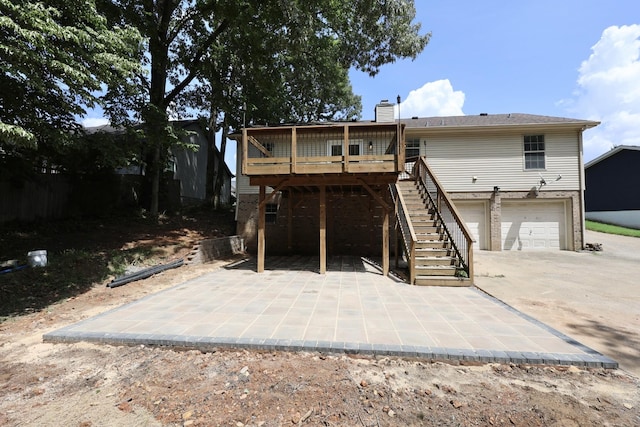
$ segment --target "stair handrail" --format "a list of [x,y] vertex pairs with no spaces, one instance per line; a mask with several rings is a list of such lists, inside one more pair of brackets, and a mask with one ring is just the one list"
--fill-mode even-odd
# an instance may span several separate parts
[[398,184],[394,183],[389,185],[391,194],[395,205],[397,222],[400,226],[400,231],[403,237],[403,246],[407,259],[409,270],[409,283],[413,285],[416,277],[415,260],[415,255],[417,238],[409,216],[409,213],[403,198],[401,191],[399,191]]
[[436,214],[439,218],[452,244],[453,248],[463,265],[462,267],[473,285],[474,280],[473,263],[473,237],[447,192],[444,189],[440,182],[427,163],[425,157],[421,157],[416,161],[413,171],[414,176],[420,186],[424,188],[428,197],[435,208]]

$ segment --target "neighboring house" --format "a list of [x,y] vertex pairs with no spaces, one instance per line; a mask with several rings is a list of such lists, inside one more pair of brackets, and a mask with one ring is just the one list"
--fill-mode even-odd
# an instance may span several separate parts
[[[401,230],[404,255],[412,263],[424,268],[418,262],[414,250],[427,240],[433,246],[437,241],[461,239],[444,245],[455,250],[461,259],[453,262],[455,274],[472,266],[471,235],[476,249],[501,250],[556,249],[577,250],[583,248],[583,217],[582,132],[599,124],[591,121],[521,114],[418,118],[393,121],[393,104],[383,103],[376,106],[376,121],[248,128],[233,137],[238,141],[236,231],[246,239],[248,249],[262,255],[280,253],[313,254],[322,253],[382,257],[384,264],[388,243],[387,216],[390,211]],[[417,187],[421,194],[431,194],[430,206],[437,205],[441,217],[409,226],[416,218],[407,206],[423,203],[411,195],[414,191],[405,185],[396,185],[413,167],[415,159],[419,159]],[[450,235],[439,239],[430,235],[442,232],[443,224]],[[397,214],[399,203],[407,211],[406,219]]]
[[[171,121],[174,126],[187,131],[187,135],[181,139],[183,143],[197,146],[197,151],[188,148],[176,147],[171,148],[171,164],[170,169],[173,173],[173,178],[179,182],[180,188],[180,200],[182,204],[202,203],[206,198],[207,169],[208,155],[207,151],[209,146],[206,132],[196,120]],[[234,176],[224,161],[218,149],[214,147],[214,156],[212,156],[216,169],[223,166],[223,181],[220,198],[221,205],[231,205],[231,180]],[[131,175],[144,175],[145,171],[142,165],[132,165],[126,168],[119,169],[116,173]],[[120,131],[107,125],[87,129],[89,133],[101,132],[116,133]]]
[[[196,120],[184,120],[171,122],[189,132],[184,142],[198,147],[197,151],[185,148],[176,147],[172,149],[174,164],[174,179],[180,180],[181,196],[182,204],[193,203],[200,203],[206,200],[207,168],[207,152],[209,144],[206,132]],[[214,169],[223,168],[223,181],[220,196],[220,204],[225,205],[231,205],[231,180],[234,176],[228,167],[216,146],[214,144],[214,154],[212,158],[215,163]]]
[[585,176],[586,188],[585,192],[586,218],[591,220],[633,228],[640,229],[640,181],[640,146],[624,146],[618,146],[587,163],[585,167]]

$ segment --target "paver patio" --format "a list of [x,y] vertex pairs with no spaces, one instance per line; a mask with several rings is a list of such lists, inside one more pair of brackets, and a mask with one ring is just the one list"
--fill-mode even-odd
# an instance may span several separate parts
[[254,259],[218,270],[94,317],[46,334],[44,340],[50,342],[68,342],[85,341],[115,344],[142,344],[197,348],[205,350],[223,347],[356,353],[491,362],[528,363],[616,368],[616,362],[527,316],[473,287],[411,287],[395,276],[384,277],[374,263],[355,257],[329,257],[326,275],[317,274],[318,259],[311,257],[267,257],[265,273],[257,274]]

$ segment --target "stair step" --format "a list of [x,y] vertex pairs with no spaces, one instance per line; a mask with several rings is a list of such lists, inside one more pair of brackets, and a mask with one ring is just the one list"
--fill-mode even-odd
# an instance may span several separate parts
[[419,215],[415,216],[410,216],[410,218],[414,224],[431,224],[438,225],[441,223],[438,218],[437,218],[433,215]]
[[442,241],[445,239],[443,235],[443,233],[435,231],[431,232],[423,230],[422,231],[418,231],[418,230],[414,225],[414,230],[416,237],[418,241]]
[[416,276],[455,276],[458,267],[451,265],[434,265],[422,266],[416,265]]
[[421,256],[416,256],[415,261],[416,268],[430,266],[436,266],[447,267],[451,266],[455,267],[458,265],[458,261],[456,257],[448,256],[431,256],[427,257]]
[[451,248],[442,247],[438,248],[431,247],[425,248],[416,249],[416,257],[443,257],[452,256],[453,252]]
[[421,234],[425,234],[429,235],[432,234],[440,235],[443,230],[442,227],[436,225],[432,225],[422,224],[415,222],[413,222],[413,228],[416,234],[416,235]]
[[454,287],[461,286],[471,286],[471,282],[469,278],[464,278],[452,276],[417,276],[415,280],[415,285],[422,286],[450,286]]
[[430,248],[447,249],[451,247],[449,241],[447,240],[435,240],[431,241],[423,240],[418,240],[416,243],[416,249],[426,249]]
[[409,218],[413,221],[428,220],[436,220],[437,218],[434,212],[427,210],[425,210],[421,212],[415,212],[415,211],[409,214]]

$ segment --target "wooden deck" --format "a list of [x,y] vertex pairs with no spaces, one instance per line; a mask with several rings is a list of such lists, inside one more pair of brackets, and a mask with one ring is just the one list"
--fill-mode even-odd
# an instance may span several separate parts
[[383,274],[389,274],[389,221],[394,207],[387,202],[388,185],[396,181],[398,176],[404,169],[404,146],[403,127],[396,123],[378,123],[348,122],[317,125],[245,128],[242,132],[242,173],[250,178],[251,185],[259,186],[257,249],[258,249],[257,266],[258,273],[264,271],[266,243],[265,238],[265,220],[266,206],[278,192],[291,191],[313,192],[318,194],[319,212],[319,273],[325,273],[327,248],[327,191],[357,186],[370,195],[383,208],[382,235]]
[[404,140],[401,134],[402,128],[394,123],[356,123],[254,128],[244,129],[242,135],[242,173],[248,176],[300,175],[401,173],[404,169]]

